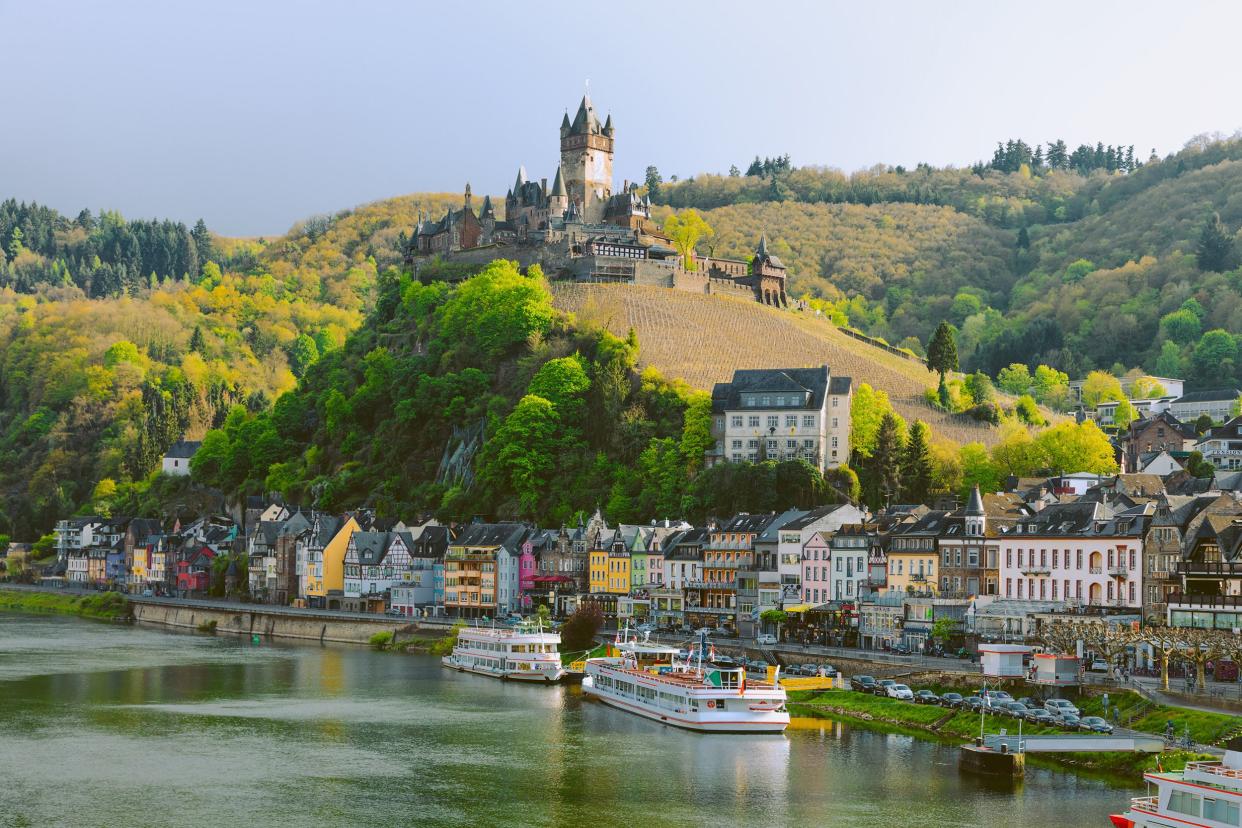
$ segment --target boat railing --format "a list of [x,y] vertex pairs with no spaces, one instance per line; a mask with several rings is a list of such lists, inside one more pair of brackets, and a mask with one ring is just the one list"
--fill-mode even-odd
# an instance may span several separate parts
[[1159,796],[1147,796],[1145,797],[1136,797],[1131,799],[1131,810],[1136,811],[1153,814],[1159,814]]
[[1225,765],[1218,761],[1193,761],[1185,764],[1184,774],[1199,773],[1213,776],[1217,776],[1236,781],[1242,781],[1242,768],[1233,768]]

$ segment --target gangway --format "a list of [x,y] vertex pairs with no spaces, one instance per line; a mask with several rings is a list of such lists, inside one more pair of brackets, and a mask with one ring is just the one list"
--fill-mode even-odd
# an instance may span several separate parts
[[983,736],[984,747],[994,751],[1001,751],[1003,746],[1008,753],[1042,753],[1112,751],[1142,753],[1160,753],[1165,747],[1164,739],[1158,736],[1130,735],[1061,735],[1053,734],[1020,736],[1016,734],[992,734]]

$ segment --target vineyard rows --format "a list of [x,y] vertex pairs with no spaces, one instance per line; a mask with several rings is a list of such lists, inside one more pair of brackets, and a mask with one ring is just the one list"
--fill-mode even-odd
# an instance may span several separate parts
[[654,287],[560,283],[552,284],[556,306],[624,337],[631,326],[638,334],[641,365],[652,365],[669,378],[680,378],[695,387],[710,391],[714,383],[730,379],[735,368],[812,367],[827,363],[833,374],[851,376],[856,384],[864,382],[888,394],[896,410],[909,421],[922,418],[938,436],[960,443],[979,441],[991,445],[999,435],[992,426],[931,408],[922,397],[925,389],[935,384],[935,375],[921,366],[844,335],[827,322],[802,313],[778,310],[733,297],[703,295]]

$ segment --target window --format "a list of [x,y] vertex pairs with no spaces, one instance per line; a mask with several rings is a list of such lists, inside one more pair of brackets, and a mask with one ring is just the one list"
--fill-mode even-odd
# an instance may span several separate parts
[[777,396],[775,399],[775,405],[782,408],[785,404],[785,400],[784,396]]
[[1013,565],[1013,549],[1006,549],[1006,567],[1010,569]]
[[743,417],[740,415],[736,415],[731,417],[731,426],[735,428],[739,428],[743,426]]
[[789,428],[795,428],[797,425],[797,415],[787,415],[785,418],[785,426]]
[[743,441],[739,439],[734,439],[736,440],[732,440],[732,447],[734,450],[743,448]]
[[1224,800],[1205,797],[1203,801],[1203,809],[1202,814],[1203,818],[1232,825],[1239,825],[1240,812],[1238,803]]
[[813,450],[815,446],[815,439],[803,439],[803,448],[807,450]]
[[832,400],[832,407],[836,408],[837,407],[838,407],[839,402],[839,398],[837,397],[833,397]]
[[1173,790],[1169,797],[1168,810],[1178,813],[1199,817],[1201,802],[1199,795],[1190,792],[1179,790]]
[[770,451],[776,451],[777,447],[777,440],[767,440],[767,449]]
[[771,400],[770,396],[764,395],[761,400],[761,404],[764,408],[771,405]]
[[831,445],[834,450],[838,447],[838,437],[833,436],[831,440]]
[[838,418],[834,417],[832,419],[832,428],[837,430],[838,426]]
[[[1081,570],[1083,565],[1083,552],[1080,548],[1076,552],[1076,568]],[[1068,549],[1067,552],[1068,555]]]
[[787,449],[792,450],[796,450],[799,442],[795,439],[790,439],[786,441],[786,445]]
[[816,419],[814,415],[804,415],[802,419],[802,423],[803,427],[808,428],[813,428],[815,425],[815,419]]
[[769,428],[774,428],[778,427],[779,423],[779,416],[771,415],[766,418],[767,426]]
[[[716,420],[716,426],[717,430],[724,430],[724,418],[719,416]],[[740,425],[740,422],[737,424]]]
[[760,420],[759,416],[752,415],[748,417],[748,427],[753,428],[758,428],[760,425]]
[[756,449],[759,443],[757,439],[751,439],[747,441],[747,448]]

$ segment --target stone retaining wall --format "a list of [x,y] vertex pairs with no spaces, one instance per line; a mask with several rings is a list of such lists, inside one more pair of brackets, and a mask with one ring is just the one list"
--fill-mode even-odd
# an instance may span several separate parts
[[261,609],[238,611],[133,602],[133,610],[135,621],[185,629],[197,629],[200,625],[216,621],[216,632],[327,642],[366,644],[376,632],[406,630],[410,625],[392,619],[378,618],[374,621],[366,620],[337,620],[282,614],[277,611]]

